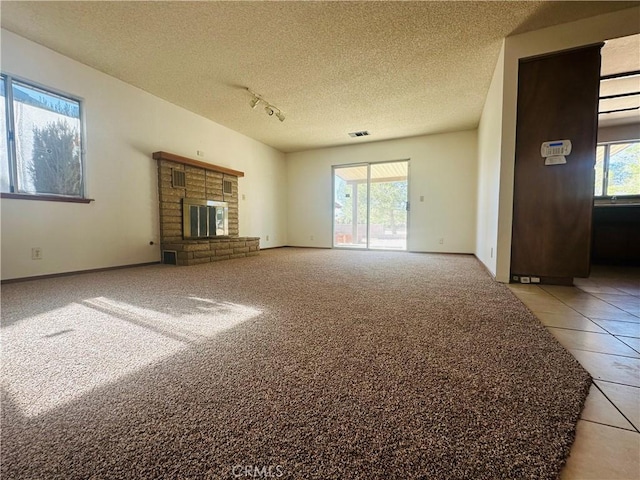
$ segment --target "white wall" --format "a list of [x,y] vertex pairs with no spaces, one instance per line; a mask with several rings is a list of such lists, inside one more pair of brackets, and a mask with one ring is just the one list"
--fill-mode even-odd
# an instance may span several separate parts
[[[10,199],[2,199],[1,264],[2,279],[7,279],[157,261],[160,260],[156,162],[151,159],[152,152],[161,150],[244,171],[246,176],[239,180],[239,204],[240,236],[262,236],[262,247],[286,245],[286,170],[284,154],[236,132],[185,110],[7,31],[1,30],[1,71],[83,98],[86,118],[86,195],[96,200],[89,205]],[[31,260],[31,247],[42,247],[43,260]],[[196,157],[197,149],[205,152],[205,158]]]
[[499,199],[499,187],[501,148],[502,112],[503,104],[502,100],[504,65],[504,42],[496,65],[481,117],[478,130],[478,172],[477,223],[475,254],[479,260],[483,262],[492,275],[496,275],[496,258],[498,223]]
[[[495,177],[496,171],[481,175],[480,191],[490,190],[498,182],[499,186],[498,223],[495,273],[498,281],[509,282],[513,204],[513,185],[514,173],[518,66],[519,59],[591,44],[640,32],[640,6],[609,14],[590,18],[506,38],[504,46],[504,71],[502,81],[502,117],[501,130],[483,134],[482,145],[501,143],[499,180]],[[478,252],[480,259],[485,258],[486,252]],[[490,269],[492,263],[484,260]],[[500,87],[492,84],[492,89]],[[494,78],[494,83],[501,80]]]
[[[332,247],[333,202],[332,197],[332,166],[354,163],[410,159],[409,199],[411,206],[409,220],[408,251],[474,253],[475,247],[477,162],[477,133],[475,130],[323,149],[287,154],[288,184],[288,245],[297,246]],[[439,238],[444,238],[444,244],[439,244]],[[420,196],[424,196],[424,202],[420,202]]]

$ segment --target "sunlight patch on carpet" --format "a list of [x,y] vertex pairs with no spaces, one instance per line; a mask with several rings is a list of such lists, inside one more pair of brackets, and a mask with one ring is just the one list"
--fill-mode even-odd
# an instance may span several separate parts
[[259,315],[259,310],[243,305],[190,296],[179,301],[175,309],[163,312],[103,297],[96,297],[26,318],[3,329],[3,357],[12,361],[3,363],[2,386],[25,416],[33,417],[65,404],[94,389],[115,382],[121,378],[160,361],[202,341]]

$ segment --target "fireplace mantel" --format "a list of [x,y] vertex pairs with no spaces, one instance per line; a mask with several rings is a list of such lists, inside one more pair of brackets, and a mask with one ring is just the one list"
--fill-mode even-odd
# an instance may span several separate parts
[[219,166],[170,153],[162,151],[159,151],[152,154],[153,159],[158,160],[165,160],[181,164],[202,168],[206,170],[230,175],[238,177],[244,177],[244,172],[235,170],[225,167]]

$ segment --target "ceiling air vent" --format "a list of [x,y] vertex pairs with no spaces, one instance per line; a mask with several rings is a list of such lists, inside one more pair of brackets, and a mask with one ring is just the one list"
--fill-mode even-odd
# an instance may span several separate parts
[[349,133],[349,136],[352,137],[361,137],[370,135],[371,134],[367,131],[359,131],[357,132],[353,132]]

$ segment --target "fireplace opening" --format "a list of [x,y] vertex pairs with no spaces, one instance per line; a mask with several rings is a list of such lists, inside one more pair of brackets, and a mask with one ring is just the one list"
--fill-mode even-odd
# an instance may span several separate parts
[[224,236],[228,236],[228,203],[224,202],[185,198],[183,200],[183,236],[185,239],[206,238]]

